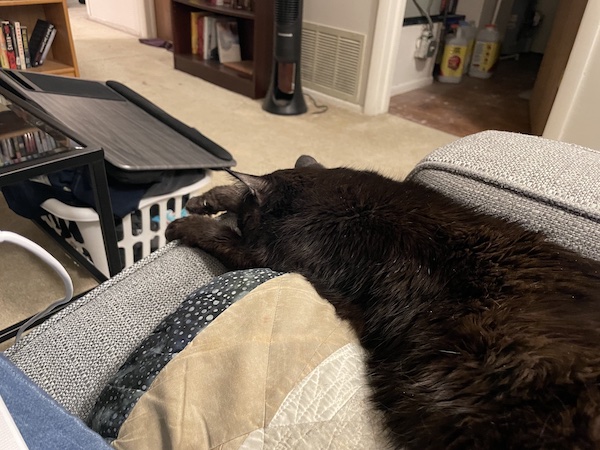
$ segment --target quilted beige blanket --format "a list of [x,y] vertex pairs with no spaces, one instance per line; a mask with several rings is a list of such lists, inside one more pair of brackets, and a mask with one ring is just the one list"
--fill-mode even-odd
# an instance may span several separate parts
[[366,383],[363,352],[351,328],[337,317],[332,306],[318,296],[309,283],[299,275],[287,274],[266,282],[224,312],[162,370],[147,392],[139,401],[123,425],[113,446],[119,449],[381,449],[386,447],[379,416],[371,409],[368,401],[369,389]]

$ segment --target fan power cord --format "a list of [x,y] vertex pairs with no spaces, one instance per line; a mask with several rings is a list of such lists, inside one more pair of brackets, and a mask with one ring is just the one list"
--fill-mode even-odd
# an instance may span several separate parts
[[324,113],[328,110],[328,106],[323,104],[318,104],[315,98],[309,94],[307,93],[303,93],[304,96],[308,97],[311,101],[314,107],[318,109],[310,114],[320,114]]

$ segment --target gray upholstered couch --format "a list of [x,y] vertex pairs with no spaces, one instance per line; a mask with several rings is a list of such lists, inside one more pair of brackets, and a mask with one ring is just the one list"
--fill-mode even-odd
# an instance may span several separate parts
[[[17,345],[5,351],[8,358],[71,413],[85,420],[103,387],[144,337],[192,291],[227,270],[219,262],[201,252],[171,243],[105,283],[34,330]],[[600,152],[569,144],[524,135],[490,131],[463,138],[435,151],[416,166],[409,177],[441,191],[457,200],[489,213],[523,223],[527,227],[545,232],[548,237],[587,256],[600,260]],[[195,425],[204,424],[195,440],[215,448],[270,448],[277,439],[294,439],[300,432],[306,440],[308,423],[317,428],[327,442],[338,442],[338,448],[359,448],[373,442],[373,432],[363,428],[362,441],[347,442],[324,424],[329,418],[303,422],[304,429],[297,423],[287,425],[289,434],[278,434],[267,426],[278,418],[278,405],[269,404],[262,409],[273,414],[261,413],[258,426],[247,423],[238,430],[223,424],[223,416],[200,415]],[[242,329],[250,326],[234,316],[237,304],[218,318],[208,329],[215,329],[227,318],[231,339],[253,340],[252,335],[241,337],[235,324],[239,322]],[[163,436],[187,426],[179,419],[156,420],[156,428],[168,423],[159,434],[169,442],[156,443],[156,449],[184,441]],[[313,372],[306,370],[278,397],[282,405],[292,400],[291,391]],[[352,343],[352,336],[341,339],[322,359],[328,363],[346,343]],[[143,448],[145,440],[136,441],[135,433],[117,445],[118,448]],[[225,407],[230,415],[245,414],[234,410],[236,401],[226,392]],[[289,358],[302,358],[297,348],[290,343]],[[333,312],[329,310],[323,315],[315,315],[310,325]],[[233,355],[228,371],[239,365]],[[367,423],[355,417],[343,423]],[[280,389],[281,380],[270,384],[274,390]],[[247,367],[260,367],[258,357]],[[153,419],[148,419],[146,430],[152,429]],[[195,380],[197,389],[204,389],[201,381]],[[252,299],[258,309],[260,297]],[[306,288],[295,285],[294,293]],[[277,287],[279,294],[285,286],[280,283]],[[162,397],[157,394],[154,401],[160,403]],[[285,364],[283,356],[275,364]],[[308,445],[320,445],[317,439]],[[269,304],[260,304],[266,311]],[[247,376],[258,377],[255,371]],[[320,367],[321,361],[310,367]],[[344,325],[334,324],[336,330]],[[225,375],[212,373],[211,377]],[[363,404],[354,396],[353,401]],[[324,340],[317,347],[322,348]]]

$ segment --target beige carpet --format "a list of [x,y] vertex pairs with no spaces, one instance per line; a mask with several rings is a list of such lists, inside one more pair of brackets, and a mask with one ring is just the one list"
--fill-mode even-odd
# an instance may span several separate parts
[[[110,79],[122,82],[174,116],[199,130],[231,152],[237,161],[237,170],[260,174],[280,168],[291,167],[300,154],[311,154],[327,166],[345,166],[377,170],[392,177],[403,178],[420,159],[436,148],[458,138],[387,114],[371,117],[331,105],[325,114],[312,114],[316,110],[309,101],[308,114],[290,117],[272,115],[262,110],[260,101],[249,99],[174,69],[172,53],[164,49],[140,44],[137,38],[87,19],[85,6],[76,4],[69,9],[77,57],[82,78],[105,81]],[[39,311],[63,294],[61,281],[35,259],[19,248],[8,244],[0,244],[0,329]],[[95,280],[66,256],[59,247],[28,221],[13,214],[1,199],[0,204],[0,229],[14,231],[34,240],[58,257],[73,277],[76,292],[83,292],[96,284]],[[221,174],[217,174],[214,181],[219,184],[227,179]],[[81,120],[95,120],[92,116]]]

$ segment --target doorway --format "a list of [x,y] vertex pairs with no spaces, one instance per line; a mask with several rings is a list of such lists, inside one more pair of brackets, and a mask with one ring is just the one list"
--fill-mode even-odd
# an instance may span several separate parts
[[492,77],[488,79],[483,79],[464,76],[460,84],[441,83],[435,79],[431,85],[391,97],[389,113],[457,136],[464,136],[488,129],[511,131],[530,134],[531,130],[529,114],[529,100],[543,56],[534,52],[520,55],[518,60],[513,59],[501,61]]
[[459,84],[445,84],[435,80],[431,85],[391,97],[389,113],[458,136],[462,136],[489,129],[541,135],[548,117],[584,12],[587,0],[538,0],[535,5],[553,13],[547,19],[546,36],[542,36],[544,44],[541,48],[539,43],[530,51],[516,53],[512,58],[506,55],[499,61],[495,72],[490,79],[480,79],[464,76]]

